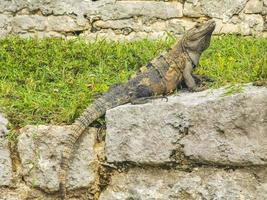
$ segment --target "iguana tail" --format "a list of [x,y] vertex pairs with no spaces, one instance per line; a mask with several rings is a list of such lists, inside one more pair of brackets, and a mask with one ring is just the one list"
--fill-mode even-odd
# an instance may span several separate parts
[[106,110],[119,105],[129,102],[129,96],[124,94],[124,88],[123,86],[118,89],[114,88],[110,90],[86,109],[79,118],[75,120],[75,122],[71,125],[71,129],[69,134],[68,134],[64,144],[64,149],[62,155],[60,166],[59,177],[59,187],[61,198],[61,200],[65,200],[66,196],[66,188],[67,178],[69,166],[70,161],[73,154],[75,144],[86,128],[93,122],[97,119],[105,114]]
[[59,186],[61,198],[61,200],[64,200],[66,197],[66,186],[69,163],[72,156],[74,150],[74,146],[76,142],[82,134],[87,127],[94,121],[100,117],[105,114],[107,107],[104,99],[101,98],[96,101],[84,111],[82,115],[77,119],[75,121],[71,126],[71,128],[70,132],[67,136],[66,140],[64,142],[64,150],[63,150],[61,159],[59,175],[59,181],[60,185]]

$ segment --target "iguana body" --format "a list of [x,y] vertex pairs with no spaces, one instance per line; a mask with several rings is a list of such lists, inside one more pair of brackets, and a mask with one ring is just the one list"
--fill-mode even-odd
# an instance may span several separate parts
[[129,80],[128,82],[111,87],[108,92],[93,102],[75,122],[71,125],[71,130],[65,143],[65,147],[63,152],[59,177],[60,184],[61,200],[65,199],[66,193],[66,183],[68,167],[73,150],[74,145],[85,129],[94,121],[105,114],[108,109],[127,103],[140,98],[154,96],[170,94],[174,91],[179,83],[183,80],[189,89],[193,91],[196,90],[196,84],[191,73],[193,68],[198,65],[198,63],[201,53],[209,46],[211,35],[215,27],[214,21],[208,21],[207,23],[201,26],[197,26],[188,31],[181,40],[172,46],[169,51],[157,57],[144,67],[141,67],[142,71],[134,77]]

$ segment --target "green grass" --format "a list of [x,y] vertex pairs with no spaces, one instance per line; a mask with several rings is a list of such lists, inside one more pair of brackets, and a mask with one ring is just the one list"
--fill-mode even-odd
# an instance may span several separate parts
[[[145,40],[128,43],[112,43],[104,41],[99,41],[92,43],[87,43],[81,39],[73,40],[52,39],[38,40],[34,39],[28,40],[11,37],[0,40],[0,106],[7,115],[12,125],[13,129],[19,128],[28,124],[56,124],[71,123],[94,98],[108,89],[111,84],[125,81],[141,67],[160,52],[170,46],[174,42],[174,38],[166,41],[153,41]],[[219,37],[214,38],[209,49],[203,55],[201,59],[200,66],[197,70],[198,73],[208,75],[216,81],[209,86],[216,87],[228,84],[237,83],[244,83],[267,78],[267,39],[261,38],[256,38],[232,36]]]

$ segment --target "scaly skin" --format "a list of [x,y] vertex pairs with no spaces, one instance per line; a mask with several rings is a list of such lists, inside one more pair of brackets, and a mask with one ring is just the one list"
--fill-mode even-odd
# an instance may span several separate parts
[[182,38],[182,39],[172,46],[169,51],[162,54],[153,60],[145,66],[141,68],[141,72],[127,82],[123,84],[116,85],[111,87],[108,92],[98,99],[94,101],[72,125],[66,141],[65,142],[65,147],[63,151],[59,175],[61,200],[66,199],[66,185],[68,168],[69,161],[73,153],[74,144],[76,143],[78,139],[87,127],[94,121],[105,114],[107,110],[120,105],[131,102],[137,99],[147,97],[170,94],[174,91],[179,83],[184,80],[187,87],[192,91],[197,91],[196,83],[192,75],[192,69],[198,65],[199,59],[202,52],[209,47],[211,35],[215,27],[215,21],[208,21],[207,23],[200,26],[198,25],[188,31]]

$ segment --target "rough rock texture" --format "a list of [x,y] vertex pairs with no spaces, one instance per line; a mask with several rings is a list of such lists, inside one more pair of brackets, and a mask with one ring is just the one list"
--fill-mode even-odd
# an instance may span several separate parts
[[[148,0],[150,1],[128,0],[122,0],[118,1],[112,0],[91,1],[87,0],[26,0],[1,0],[0,7],[0,37],[5,37],[10,34],[16,34],[22,37],[35,37],[39,38],[50,37],[54,37],[73,38],[79,36],[89,40],[94,40],[97,38],[104,38],[114,40],[133,40],[145,38],[154,39],[167,37],[169,33],[176,35],[180,35],[193,26],[198,21],[203,21],[205,17],[212,18],[220,22],[220,28],[217,28],[216,34],[229,33],[239,33],[243,35],[267,35],[264,23],[267,12],[267,5],[266,0],[206,0],[164,1]],[[253,25],[247,20],[252,21],[257,21]]]
[[0,112],[0,186],[7,186],[11,184],[12,178],[12,165],[10,152],[7,139],[5,137],[6,132],[7,134],[7,129],[6,127],[8,122]]
[[[39,126],[27,126],[21,130],[21,133],[18,139],[18,150],[23,170],[23,176],[28,185],[37,187],[49,192],[53,192],[58,190],[58,176],[59,163],[63,145],[62,144],[66,135],[68,126],[47,126],[41,125]],[[95,143],[96,133],[96,129],[92,128],[88,130],[88,134],[83,134],[83,137],[80,139],[80,143],[73,160],[70,166],[69,181],[68,186],[70,189],[87,188],[92,186],[96,178],[97,166],[97,156],[93,148]]]
[[118,107],[108,111],[106,115],[107,126],[106,147],[106,156],[108,162],[133,162],[141,164],[158,165],[163,165],[169,162],[176,162],[180,163],[185,160],[196,163],[222,165],[242,166],[257,165],[267,165],[267,88],[261,87],[246,86],[242,92],[227,96],[228,89],[209,90],[197,93],[183,93],[176,96],[169,97],[167,102],[160,100],[156,100],[151,103],[134,106],[130,104]]
[[199,17],[204,16],[204,14],[202,10],[202,8],[200,4],[201,3],[198,3],[194,4],[189,2],[185,2],[184,7],[184,8],[183,12],[185,16],[192,17]]
[[224,19],[222,20],[227,21],[235,14],[239,14],[239,12],[243,9],[246,4],[247,0],[234,0],[236,1],[228,0],[219,0],[215,1],[211,0],[200,0],[201,3],[203,7],[204,13],[211,17],[219,18],[220,19]]
[[[71,164],[68,188],[68,199],[73,200],[136,200],[147,199],[174,200],[200,200],[204,199],[211,200],[263,200],[267,199],[267,88],[245,85],[241,93],[233,93],[235,87],[217,89],[194,93],[182,92],[168,98],[168,103],[163,100],[155,100],[151,103],[139,105],[126,105],[115,108],[106,113],[107,123],[106,137],[94,128],[90,128],[80,139],[76,147],[74,158]],[[24,200],[28,199],[49,200],[59,200],[57,174],[63,142],[67,132],[68,126],[27,126],[21,129],[17,142],[8,142],[3,136],[6,131],[7,120],[0,114],[0,200]],[[104,154],[104,136],[106,145],[106,151]],[[13,150],[10,154],[9,147]],[[192,4],[198,3],[192,0]]]
[[249,1],[246,6],[244,12],[250,14],[255,13],[253,14],[257,13],[261,13],[263,9],[263,0],[249,0]]
[[[192,173],[181,172],[183,171],[152,170],[150,169],[146,170],[137,168],[131,170],[127,173],[117,173],[113,176],[110,184],[106,190],[100,195],[100,200],[142,199],[178,200],[200,200],[204,199],[211,200],[217,199],[224,200],[248,199],[263,200],[267,199],[267,177],[266,175],[267,171],[262,169],[253,171],[243,170],[228,170],[209,168],[193,169]],[[257,178],[259,173],[261,179]]]

